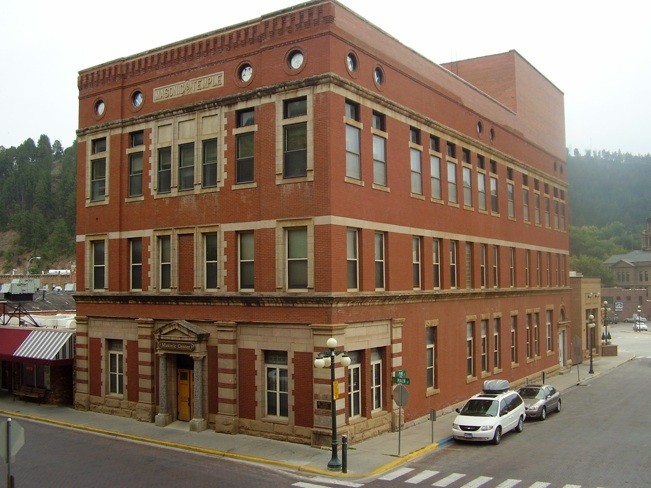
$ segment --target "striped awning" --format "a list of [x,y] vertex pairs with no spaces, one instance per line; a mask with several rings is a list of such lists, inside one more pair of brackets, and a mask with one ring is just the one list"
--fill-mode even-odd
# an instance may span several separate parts
[[19,347],[14,351],[13,356],[18,359],[29,359],[45,361],[55,361],[72,360],[74,357],[74,331],[62,330],[32,330]]

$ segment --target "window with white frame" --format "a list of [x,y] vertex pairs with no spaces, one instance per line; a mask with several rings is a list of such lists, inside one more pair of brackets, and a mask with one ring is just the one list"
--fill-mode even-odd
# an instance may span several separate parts
[[421,238],[417,236],[412,236],[412,283],[413,289],[421,289]]
[[433,199],[442,200],[441,177],[441,160],[440,156],[436,155],[430,155],[431,187],[431,193]]
[[346,155],[346,177],[361,181],[361,142],[360,111],[359,104],[346,100],[345,105],[345,113]]
[[457,173],[456,175],[457,167],[457,163],[449,161],[447,163],[447,170],[448,192],[448,202],[456,204],[458,202],[457,185]]
[[388,186],[387,171],[386,148],[387,139],[386,130],[386,118],[384,114],[374,111],[372,112],[373,153],[373,184],[381,186]]
[[500,266],[500,247],[494,244],[493,249],[493,264],[492,262],[493,270],[493,287],[497,289],[500,285],[500,276],[499,272]]
[[195,163],[194,148],[194,143],[180,144],[178,148],[179,156],[178,181],[178,190],[192,190],[194,187],[194,167]]
[[90,243],[92,259],[92,290],[102,290],[106,289],[106,242],[103,240],[95,240]]
[[516,249],[512,246],[509,251],[510,254],[509,265],[510,287],[516,287]]
[[540,357],[540,336],[539,317],[539,313],[536,312],[534,315],[533,331],[534,343],[534,352],[536,357]]
[[204,140],[202,143],[202,187],[205,188],[215,187],[217,184],[217,175],[218,171],[217,162],[217,147],[218,145],[216,137],[212,139]]
[[473,286],[472,280],[473,270],[473,259],[474,255],[473,250],[473,243],[469,242],[465,242],[465,266],[466,288],[470,290]]
[[142,290],[142,239],[140,238],[129,239],[130,257],[130,290]]
[[449,257],[450,273],[450,287],[455,289],[458,285],[458,241],[450,241]]
[[480,323],[480,342],[481,364],[481,373],[487,373],[489,365],[488,364],[488,319],[482,319]]
[[205,289],[213,290],[219,288],[218,277],[218,237],[217,232],[209,232],[203,234],[204,254],[204,283]]
[[158,245],[159,275],[159,289],[163,290],[167,290],[171,289],[171,269],[172,265],[171,258],[171,236],[167,235],[168,236],[160,236],[157,241]]
[[487,211],[487,199],[486,178],[486,174],[483,172],[477,172],[477,180],[478,202],[478,207],[480,211]]
[[552,352],[553,350],[553,310],[546,310],[546,332],[547,352]]
[[536,256],[536,272],[537,286],[540,287],[542,286],[542,253],[541,251],[537,251]]
[[527,287],[531,286],[530,268],[531,264],[530,250],[525,250],[525,286]]
[[307,227],[289,227],[285,229],[286,255],[286,283],[287,289],[292,290],[298,289],[303,290],[308,287],[308,254],[307,231]]
[[463,204],[467,207],[472,207],[473,203],[472,198],[472,180],[471,167],[465,166],[463,168],[463,193],[464,199]]
[[501,334],[501,319],[498,317],[494,317],[493,320],[493,369],[501,369],[501,341],[502,343]]
[[510,347],[511,351],[511,364],[518,364],[518,338],[517,319],[517,315],[511,315],[511,343]]
[[235,180],[236,184],[250,183],[254,181],[254,156],[255,142],[254,138],[255,134],[255,110],[251,108],[239,110],[236,114],[236,123],[237,127],[234,132],[236,137],[236,171]]
[[243,231],[238,233],[239,265],[239,290],[254,290],[254,231]]
[[111,394],[122,395],[124,392],[124,364],[123,341],[114,339],[107,339],[108,359],[108,393]]
[[487,244],[480,244],[480,284],[482,288],[486,288],[487,284]]
[[436,337],[437,327],[426,327],[426,372],[427,388],[437,388],[437,380],[436,373],[437,375],[436,365],[437,355],[436,344],[437,346]]
[[530,218],[529,197],[529,189],[527,188],[523,188],[523,218],[524,222],[530,222]]
[[533,336],[532,338],[533,330],[533,317],[531,313],[528,313],[526,319],[526,349],[527,359],[533,359]]
[[272,417],[279,417],[284,418],[288,417],[289,409],[289,386],[288,359],[286,351],[264,351],[266,383],[265,382],[266,398],[266,415]]
[[540,225],[541,223],[541,216],[540,199],[540,195],[537,191],[534,194],[534,217],[535,225]]
[[549,251],[547,254],[546,279],[546,285],[548,286],[552,286],[552,275],[551,277],[552,269],[552,255]]
[[171,190],[172,162],[171,147],[163,147],[158,149],[157,187],[157,193],[169,193]]
[[411,174],[411,192],[414,194],[422,195],[423,191],[422,184],[422,172],[421,153],[418,149],[412,148],[410,150]]
[[107,159],[106,155],[107,149],[107,141],[105,137],[91,140],[90,180],[90,200],[94,202],[104,200],[106,196],[106,163]]
[[467,373],[466,373],[468,377],[475,377],[474,360],[474,322],[467,322],[466,326],[467,332],[466,351],[467,349]]
[[374,239],[375,268],[375,290],[381,290],[385,289],[385,232],[376,232]]
[[144,154],[143,150],[144,142],[144,131],[137,131],[130,133],[130,139],[128,153],[129,162],[128,167],[129,174],[128,179],[128,197],[142,196],[143,192],[143,162]]
[[509,218],[515,218],[515,208],[514,193],[515,191],[513,182],[507,182],[507,209]]
[[491,207],[491,213],[499,213],[499,209],[498,186],[498,181],[497,177],[491,176],[490,179],[490,185]]
[[371,362],[370,366],[371,370],[371,391],[372,411],[377,411],[383,409],[382,392],[382,357],[379,349],[376,348],[371,351]]
[[438,238],[433,238],[432,243],[433,245],[433,249],[432,253],[433,257],[433,287],[436,289],[441,287],[441,240]]
[[544,198],[544,202],[545,208],[544,207],[545,215],[545,227],[549,228],[551,226],[550,217],[550,200],[549,196],[545,196]]
[[347,229],[347,290],[357,290],[359,286],[358,283],[359,276],[358,255],[358,229]]
[[349,418],[359,417],[362,412],[362,393],[361,389],[362,381],[362,374],[361,355],[358,351],[349,352],[351,363],[348,368],[348,400]]

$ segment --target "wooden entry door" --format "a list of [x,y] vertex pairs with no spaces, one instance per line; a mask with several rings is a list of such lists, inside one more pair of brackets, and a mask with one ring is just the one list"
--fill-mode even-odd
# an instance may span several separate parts
[[193,407],[193,396],[194,384],[193,369],[183,369],[179,368],[177,374],[177,419],[183,421],[190,421],[192,417]]

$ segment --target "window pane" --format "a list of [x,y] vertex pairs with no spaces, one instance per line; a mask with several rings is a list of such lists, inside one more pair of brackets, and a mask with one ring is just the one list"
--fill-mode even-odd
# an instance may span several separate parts
[[217,182],[217,139],[212,139],[203,142],[203,168],[202,183],[203,187],[207,187],[216,186]]
[[237,136],[237,158],[236,179],[237,183],[250,182],[254,181],[254,161],[253,157],[254,151],[254,133],[246,133]]
[[288,178],[304,176],[307,174],[307,125],[303,123],[301,124],[296,124],[284,127],[285,134],[284,161],[284,176]]
[[171,188],[171,148],[169,147],[159,149],[158,156],[158,192],[163,193],[170,192]]

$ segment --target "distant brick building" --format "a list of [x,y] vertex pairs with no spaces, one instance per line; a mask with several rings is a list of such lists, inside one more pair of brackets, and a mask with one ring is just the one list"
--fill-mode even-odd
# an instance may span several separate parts
[[334,0],[319,0],[79,72],[77,263],[82,263],[77,280],[76,407],[166,424],[173,420],[189,421],[189,429],[244,433],[323,445],[330,437],[330,383],[328,371],[313,368],[314,359],[332,336],[353,360],[347,369],[338,365],[337,423],[353,442],[395,428],[398,409],[392,399],[392,376],[403,369],[410,380],[406,422],[446,409],[479,390],[484,378],[503,378],[515,383],[562,365],[569,298],[566,170],[563,94],[515,51],[439,66],[425,59]]

